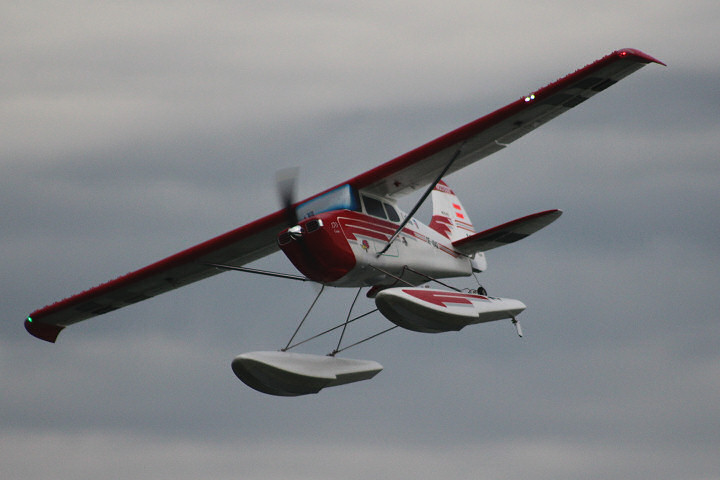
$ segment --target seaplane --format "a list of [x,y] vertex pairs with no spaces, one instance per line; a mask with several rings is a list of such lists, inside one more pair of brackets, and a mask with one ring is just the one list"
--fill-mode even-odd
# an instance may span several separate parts
[[[230,367],[242,382],[261,393],[282,396],[295,396],[317,393],[325,388],[370,379],[383,369],[376,361],[345,358],[340,352],[395,328],[425,333],[456,332],[470,325],[509,319],[521,337],[523,332],[516,317],[527,307],[519,300],[488,295],[475,275],[487,270],[487,251],[524,239],[558,219],[562,212],[557,209],[541,211],[477,232],[466,209],[444,178],[498,151],[561,114],[581,104],[647,64],[666,64],[636,49],[620,49],[502,107],[398,157],[303,200],[295,199],[296,171],[281,170],[276,180],[282,203],[278,211],[130,273],[29,313],[23,324],[32,336],[54,343],[62,330],[76,323],[126,307],[223,272],[234,271],[316,283],[320,290],[284,348],[244,353],[233,359]],[[343,335],[350,324],[369,314],[349,315],[338,325],[300,342],[294,339],[325,287],[357,289],[356,301],[363,287],[379,313],[389,321],[388,328],[351,345],[341,346]],[[290,352],[291,348],[332,331],[341,331],[337,347],[324,355]],[[246,265],[281,250],[299,273],[282,273],[253,268]],[[398,198],[414,192],[421,194],[407,214],[398,207]],[[432,203],[432,217],[427,225],[414,216],[429,197]],[[477,284],[462,290],[450,285],[444,279],[474,277]]]

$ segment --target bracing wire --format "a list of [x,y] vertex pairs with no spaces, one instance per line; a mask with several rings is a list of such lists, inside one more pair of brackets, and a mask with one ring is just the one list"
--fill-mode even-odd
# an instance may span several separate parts
[[[347,324],[345,323],[342,323],[324,331],[289,346],[284,350],[288,350],[296,347],[315,339],[341,328]],[[373,309],[352,319],[350,319],[347,323],[348,324],[365,317],[379,310]]]
[[346,329],[349,322],[352,311],[362,289],[361,286],[357,291],[349,310],[344,324],[341,333],[336,349],[330,353],[330,356],[334,356],[339,351]]
[[303,340],[293,343],[293,341],[318,300],[324,289],[324,284],[285,347],[280,350],[284,352],[304,344],[325,335],[342,328],[341,335],[336,348],[327,356],[333,356],[348,349],[368,341],[397,328],[397,324],[370,336],[342,348],[340,348],[342,343],[347,326],[352,323],[378,311],[376,308],[367,312],[351,318],[352,311],[362,289],[358,289],[350,308],[345,322],[337,325]]
[[330,356],[334,356],[336,354],[346,350],[350,348],[365,342],[375,338],[396,328],[398,328],[398,324],[388,328],[378,333],[368,337],[364,339],[347,346],[341,349],[337,349],[330,354]]
[[298,326],[285,347],[280,351],[285,351],[289,349],[292,342],[312,310],[323,292],[325,287],[323,283],[320,290],[309,308]]

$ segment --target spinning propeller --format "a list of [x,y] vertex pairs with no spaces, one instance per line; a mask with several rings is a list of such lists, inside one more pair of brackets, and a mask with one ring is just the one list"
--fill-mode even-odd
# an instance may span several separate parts
[[276,174],[276,186],[281,204],[286,216],[287,226],[290,227],[297,225],[299,220],[294,206],[296,195],[296,188],[299,171],[299,167],[289,167],[278,171]]

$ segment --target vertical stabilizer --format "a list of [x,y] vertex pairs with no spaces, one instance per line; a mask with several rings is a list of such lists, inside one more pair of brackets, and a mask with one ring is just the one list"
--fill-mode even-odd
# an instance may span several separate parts
[[458,198],[442,179],[435,187],[432,192],[433,214],[429,227],[453,241],[462,239],[475,233],[473,226],[464,208]]

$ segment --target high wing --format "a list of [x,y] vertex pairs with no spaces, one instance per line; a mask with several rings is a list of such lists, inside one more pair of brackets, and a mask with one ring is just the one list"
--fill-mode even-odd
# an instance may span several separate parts
[[556,209],[537,213],[520,218],[453,242],[453,247],[458,251],[467,255],[473,254],[477,252],[483,252],[518,241],[545,227],[560,217],[562,211]]
[[277,234],[287,226],[286,212],[281,210],[138,270],[38,310],[30,314],[25,321],[27,331],[38,338],[51,342],[55,341],[60,331],[67,326],[138,302],[209,277],[224,271],[210,264],[244,265],[279,250],[276,240]]
[[[347,184],[379,195],[400,196],[427,185],[437,177],[453,158],[447,175],[493,153],[649,63],[663,63],[633,48],[616,51],[589,65],[498,110],[360,175],[296,204],[300,204]],[[276,236],[287,224],[287,212],[281,210],[143,268],[33,312],[24,321],[29,334],[53,343],[63,328],[74,323],[121,308],[222,272],[211,264],[243,265],[277,251]]]
[[456,154],[457,156],[447,175],[502,149],[512,142],[605,89],[649,63],[666,64],[640,51],[633,49],[623,49],[614,52],[510,104],[438,138],[422,146],[358,176],[348,182],[359,189],[364,189],[376,194],[394,196],[408,193],[431,183]]

